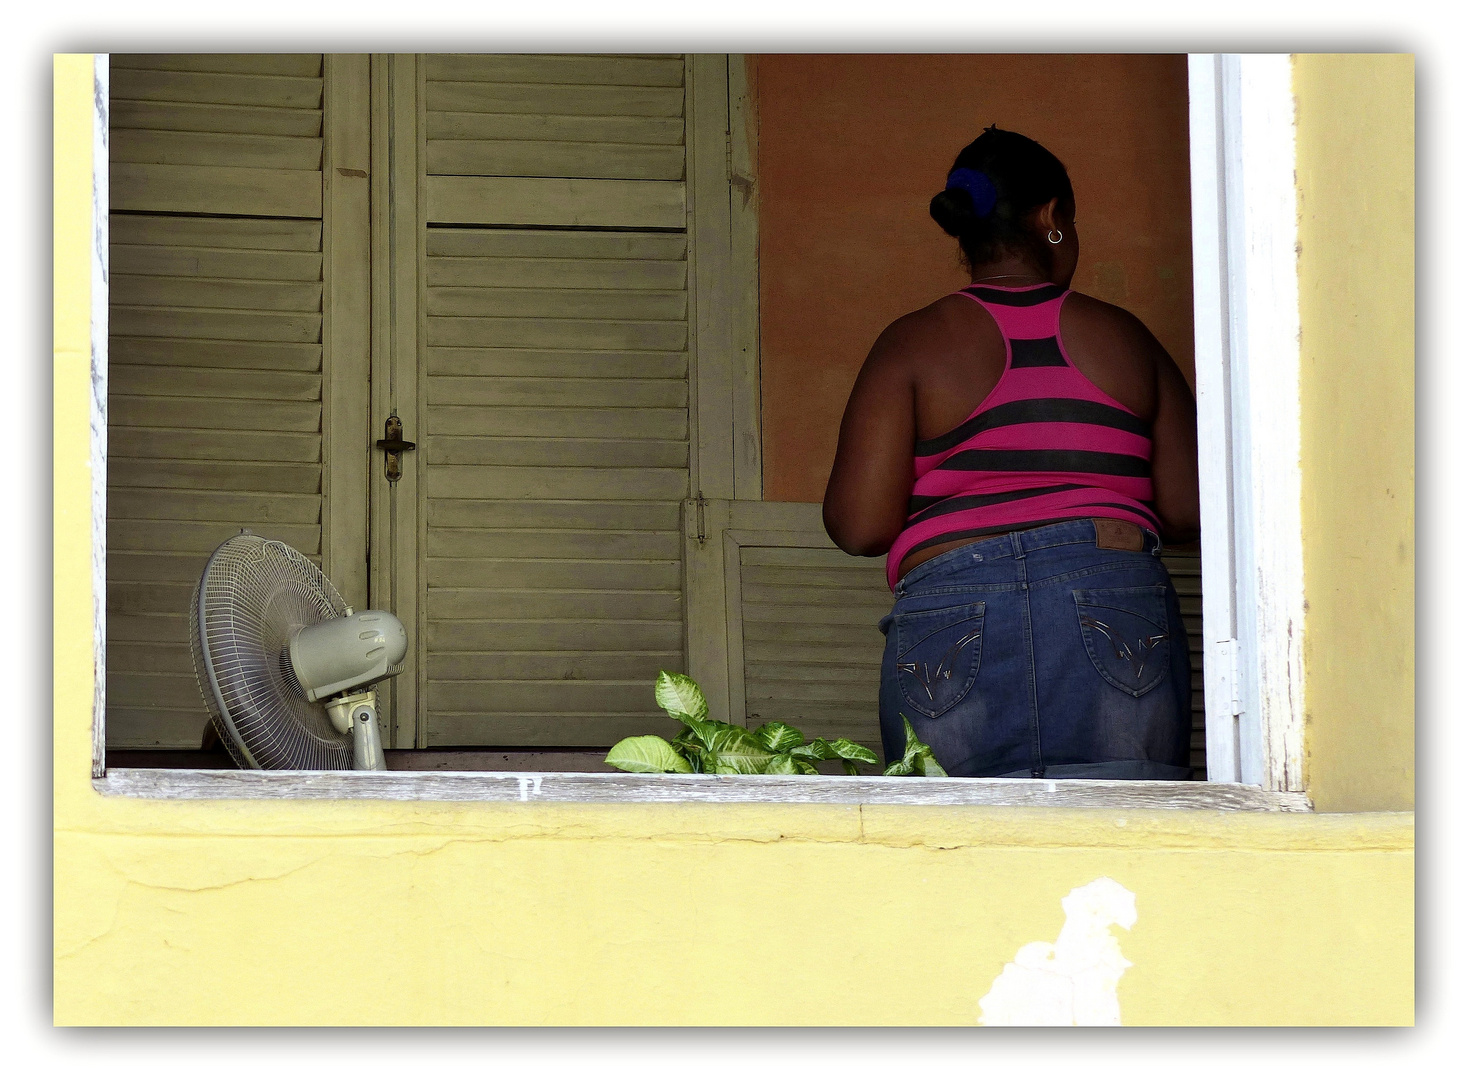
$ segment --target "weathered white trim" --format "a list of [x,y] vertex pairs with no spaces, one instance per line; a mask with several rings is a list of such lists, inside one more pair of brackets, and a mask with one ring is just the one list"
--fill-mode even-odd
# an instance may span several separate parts
[[1251,457],[1247,486],[1235,486],[1251,495],[1251,559],[1240,566],[1240,579],[1254,595],[1255,668],[1262,762],[1257,776],[1245,771],[1241,779],[1279,790],[1303,790],[1303,635],[1304,609],[1300,455],[1299,324],[1297,261],[1298,228],[1295,187],[1295,111],[1289,55],[1239,57],[1243,210],[1244,316],[1238,331],[1247,360],[1248,386],[1235,400],[1237,408],[1247,409]]
[[105,774],[106,592],[106,477],[108,377],[109,179],[108,131],[109,127],[110,55],[97,53],[93,58],[94,67],[90,279],[90,373],[89,458],[91,477],[91,514],[94,684],[92,738],[92,770],[94,778]]
[[1230,336],[1227,250],[1225,243],[1225,168],[1222,57],[1212,54],[1189,56],[1190,159],[1192,218],[1195,360],[1199,455],[1204,638],[1205,701],[1208,775],[1212,781],[1239,781],[1239,720],[1232,707],[1236,647],[1231,423],[1229,414]]
[[1133,809],[1188,809],[1250,811],[1309,811],[1310,805],[1304,795],[1242,785],[1141,781],[993,779],[903,777],[660,775],[555,772],[416,772],[205,771],[156,769],[113,769],[93,784],[102,794],[150,798],[238,799],[247,798],[418,800],[457,802],[581,802],[626,803],[663,802],[864,804],[869,805],[967,805]]
[[1294,791],[1303,790],[1303,684],[1301,637],[1304,604],[1299,461],[1299,334],[1291,58],[1287,55],[1206,55],[1189,57],[1198,408],[1202,499],[1206,698],[1210,778]]

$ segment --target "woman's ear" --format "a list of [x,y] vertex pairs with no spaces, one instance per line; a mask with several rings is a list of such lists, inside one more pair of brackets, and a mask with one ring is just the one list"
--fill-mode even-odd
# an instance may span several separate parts
[[1059,198],[1055,197],[1037,209],[1036,214],[1036,222],[1040,229],[1045,232],[1058,229],[1060,225],[1060,211]]

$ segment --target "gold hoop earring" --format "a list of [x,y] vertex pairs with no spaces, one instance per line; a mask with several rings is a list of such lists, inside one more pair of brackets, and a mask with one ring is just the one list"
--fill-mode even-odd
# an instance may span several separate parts
[[1062,242],[1064,238],[1062,233],[1057,229],[1051,229],[1047,235],[1048,242],[1052,244],[1058,244]]

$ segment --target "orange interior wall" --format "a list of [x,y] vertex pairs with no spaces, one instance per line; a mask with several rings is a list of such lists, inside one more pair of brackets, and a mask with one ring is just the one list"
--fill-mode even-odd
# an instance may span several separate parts
[[934,224],[926,211],[959,150],[991,123],[1034,137],[1066,163],[1076,194],[1081,259],[1072,287],[1131,310],[1144,321],[1193,381],[1190,206],[1186,56],[1180,55],[761,55],[747,59],[756,108],[760,209],[760,312],[764,497],[776,501],[821,501],[847,397],[866,352],[890,321],[968,283],[955,243]]

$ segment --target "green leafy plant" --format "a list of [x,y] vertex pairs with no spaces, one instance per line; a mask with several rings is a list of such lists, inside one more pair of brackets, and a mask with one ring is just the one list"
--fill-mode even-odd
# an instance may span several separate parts
[[[709,718],[707,702],[697,683],[686,675],[660,671],[655,684],[656,703],[684,726],[671,741],[652,734],[620,740],[607,755],[606,762],[623,771],[645,773],[818,774],[814,762],[839,760],[847,774],[857,775],[857,763],[878,764],[875,752],[846,738],[806,740],[798,729],[776,720],[753,730]],[[928,747],[917,741],[909,723],[907,727],[908,747],[903,759],[887,767],[888,775],[944,775]]]
[[915,731],[905,715],[899,714],[903,720],[905,731],[906,745],[903,757],[890,763],[883,771],[883,775],[905,775],[944,776],[948,775],[937,761],[928,745],[918,740]]

